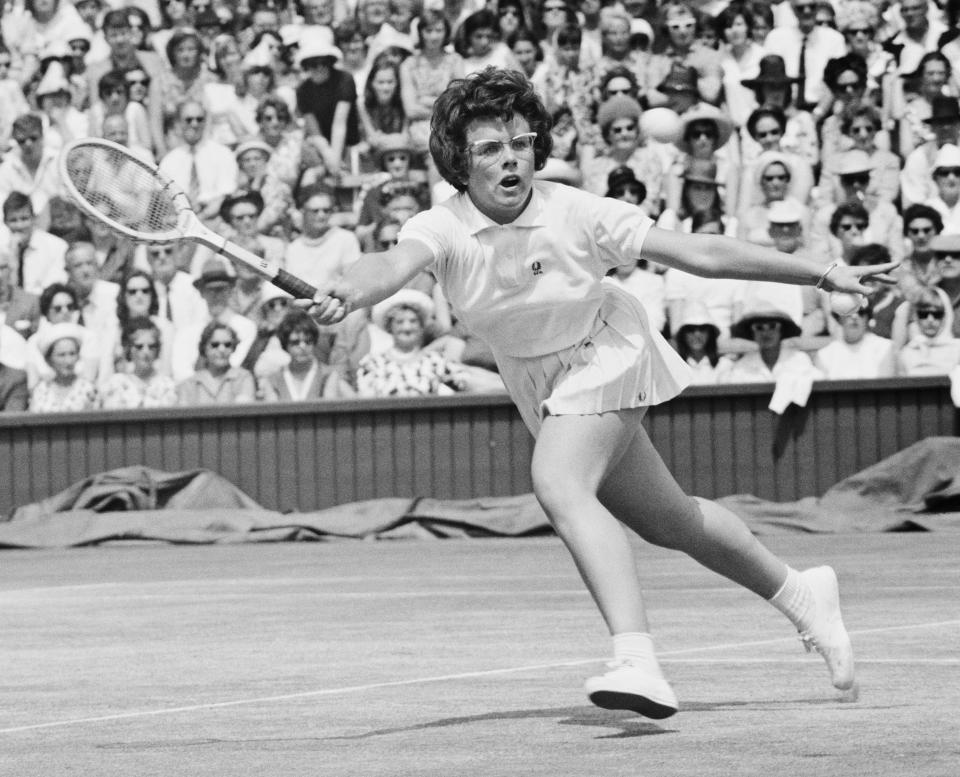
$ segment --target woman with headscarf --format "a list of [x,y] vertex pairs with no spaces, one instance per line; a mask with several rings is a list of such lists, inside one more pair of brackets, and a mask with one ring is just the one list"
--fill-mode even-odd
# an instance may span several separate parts
[[762,153],[753,167],[754,172],[753,189],[761,194],[761,201],[745,208],[739,213],[738,238],[762,245],[772,245],[773,242],[769,235],[769,209],[775,203],[789,199],[802,209],[804,216],[803,222],[805,229],[809,228],[810,214],[806,206],[797,198],[791,195],[794,176],[794,170],[791,159],[787,155],[774,151]]

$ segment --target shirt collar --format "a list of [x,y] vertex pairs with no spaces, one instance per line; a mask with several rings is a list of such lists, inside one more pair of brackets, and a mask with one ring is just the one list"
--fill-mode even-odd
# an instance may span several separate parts
[[499,224],[482,213],[475,205],[466,192],[456,195],[460,200],[464,211],[463,218],[470,234],[476,234],[488,228],[517,227],[522,228],[532,228],[546,225],[546,215],[544,198],[535,181],[534,183],[531,198],[523,212],[513,221],[507,224]]

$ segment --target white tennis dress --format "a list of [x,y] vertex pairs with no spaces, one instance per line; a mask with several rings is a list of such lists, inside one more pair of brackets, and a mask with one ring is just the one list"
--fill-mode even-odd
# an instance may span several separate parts
[[514,222],[501,226],[480,213],[466,194],[459,194],[410,219],[400,232],[400,240],[415,239],[428,246],[436,259],[429,268],[436,276],[457,318],[491,347],[506,386],[531,432],[536,436],[544,414],[590,414],[661,403],[681,392],[690,382],[690,369],[660,334],[650,328],[645,310],[633,296],[601,280],[611,268],[640,257],[643,241],[654,222],[634,205],[597,196],[559,183],[537,181],[529,205]]

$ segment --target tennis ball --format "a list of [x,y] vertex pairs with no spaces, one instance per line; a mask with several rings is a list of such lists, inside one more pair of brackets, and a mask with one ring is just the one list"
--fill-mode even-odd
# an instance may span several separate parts
[[833,313],[840,316],[848,316],[857,312],[862,306],[863,299],[861,295],[839,292],[832,292],[830,295],[830,306]]

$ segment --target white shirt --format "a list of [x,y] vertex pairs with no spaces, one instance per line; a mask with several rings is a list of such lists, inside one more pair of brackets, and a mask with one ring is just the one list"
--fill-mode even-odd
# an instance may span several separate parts
[[194,287],[192,278],[187,272],[177,271],[168,285],[164,284],[159,280],[155,280],[155,286],[158,292],[159,310],[158,315],[162,318],[170,319],[177,330],[207,317],[207,307],[200,292]]
[[[194,373],[199,353],[199,341],[203,330],[210,320],[209,312],[205,310],[205,318],[178,329],[175,334],[171,365],[173,379],[178,383]],[[222,319],[234,330],[238,338],[238,344],[230,359],[230,365],[237,368],[241,365],[257,335],[257,327],[251,320],[230,310]]]
[[948,235],[953,234],[960,234],[960,201],[951,207],[940,197],[937,196],[927,201],[926,204],[932,207],[940,213],[943,220],[943,229],[942,234]]
[[225,145],[209,140],[202,140],[195,148],[194,153],[184,144],[173,149],[164,156],[159,165],[160,169],[189,195],[190,191],[191,168],[195,158],[199,183],[199,199],[193,206],[201,208],[234,192],[238,183],[238,168],[233,153]]
[[639,300],[647,313],[651,328],[658,331],[662,331],[666,323],[666,309],[665,284],[663,275],[638,268],[624,279],[615,275],[607,276],[603,282],[619,286]]
[[[844,56],[846,49],[845,39],[841,33],[829,27],[817,26],[808,35],[805,62],[805,102],[810,103],[817,103],[826,91],[823,79],[824,69],[830,59]],[[803,36],[798,27],[782,27],[771,30],[763,44],[767,52],[777,54],[784,59],[787,75],[797,77],[799,73],[799,65]]]
[[892,374],[892,363],[891,358],[892,341],[868,331],[858,343],[850,344],[841,338],[820,349],[816,354],[815,363],[824,374],[826,380],[865,379],[888,377]]
[[937,46],[940,36],[949,29],[943,23],[931,19],[927,32],[921,41],[916,41],[902,30],[892,38],[891,43],[895,45],[903,45],[899,55],[898,72],[905,74],[914,72],[919,65],[920,61],[925,54],[937,50]]
[[83,325],[93,333],[104,333],[115,328],[117,324],[117,302],[120,286],[116,283],[99,279],[95,283],[86,301],[81,306]]
[[530,203],[512,223],[500,225],[481,213],[464,192],[412,217],[401,230],[399,240],[415,239],[429,248],[435,261],[426,268],[436,276],[457,318],[473,333],[503,355],[525,358],[552,353],[579,342],[590,332],[603,298],[602,278],[614,267],[639,258],[644,240],[654,222],[634,205],[552,182],[535,181]]
[[795,376],[820,377],[809,356],[804,352],[785,347],[781,349],[780,357],[771,370],[762,359],[759,351],[746,353],[730,365],[729,369],[725,369],[718,376],[718,383],[774,383]]
[[[42,230],[33,229],[23,259],[23,287],[26,292],[39,296],[46,287],[53,283],[65,283],[67,279],[64,259],[68,244],[62,239]],[[11,273],[11,282],[17,284],[18,260],[17,249],[12,246],[12,235],[5,225],[0,225],[0,245],[9,246]]]
[[287,248],[285,258],[285,269],[311,284],[318,286],[340,276],[351,265],[360,258],[361,252],[359,241],[354,233],[344,228],[333,226],[319,239],[306,238],[302,236],[291,242]]
[[670,267],[664,275],[666,303],[672,310],[676,303],[684,304],[689,300],[698,300],[703,303],[712,322],[720,329],[721,338],[728,337],[733,320],[735,301],[738,295],[738,289],[742,281],[716,278],[711,279],[698,276]]
[[40,163],[35,174],[31,174],[23,162],[19,149],[9,151],[0,163],[0,202],[4,201],[11,192],[18,191],[30,197],[35,213],[39,215],[45,211],[47,204],[52,196],[62,195],[64,191],[58,172],[58,154],[53,148],[45,147]]

